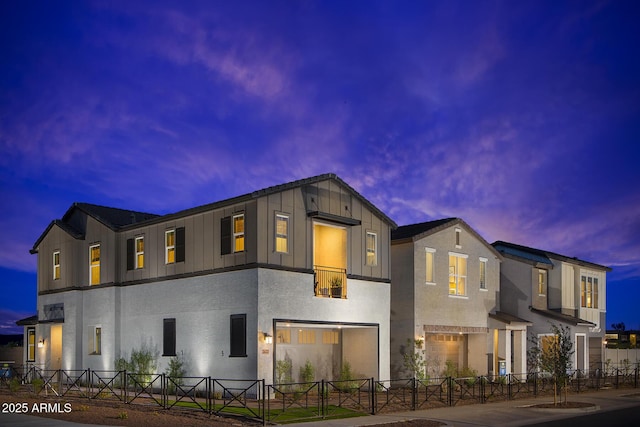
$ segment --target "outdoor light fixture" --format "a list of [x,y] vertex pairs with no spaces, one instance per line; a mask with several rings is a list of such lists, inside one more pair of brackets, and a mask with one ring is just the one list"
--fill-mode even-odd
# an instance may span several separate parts
[[44,346],[45,341],[44,338],[38,341],[38,348],[43,348]]
[[267,344],[272,344],[273,340],[273,337],[266,332],[263,332],[264,338],[264,342]]

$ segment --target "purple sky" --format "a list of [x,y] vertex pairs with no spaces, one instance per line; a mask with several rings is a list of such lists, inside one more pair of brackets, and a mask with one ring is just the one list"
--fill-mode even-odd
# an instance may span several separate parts
[[640,2],[634,1],[309,1],[201,2],[125,1],[64,2],[7,0],[0,2],[0,226],[5,241],[0,250],[0,333],[19,332],[14,320],[36,313],[36,257],[27,252],[51,220],[61,217],[74,200],[164,214],[317,174],[333,171],[401,225],[452,216],[463,218],[490,242],[503,240],[578,257],[613,267],[607,283],[607,324],[623,321],[629,327],[640,328],[640,32]]

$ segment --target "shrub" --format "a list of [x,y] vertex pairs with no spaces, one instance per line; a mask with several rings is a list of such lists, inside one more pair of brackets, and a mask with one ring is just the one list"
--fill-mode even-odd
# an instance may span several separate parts
[[307,360],[304,366],[300,368],[300,378],[302,383],[312,383],[315,379],[315,370],[313,366],[309,360]]

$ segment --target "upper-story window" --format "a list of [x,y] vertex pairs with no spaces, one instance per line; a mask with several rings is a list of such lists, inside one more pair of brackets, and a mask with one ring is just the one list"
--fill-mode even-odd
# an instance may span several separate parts
[[486,274],[487,268],[487,264],[488,260],[485,258],[479,258],[479,271],[480,285],[480,289],[487,289]]
[[244,214],[233,215],[233,241],[234,245],[233,250],[235,252],[241,252],[245,250],[245,233]]
[[449,253],[449,294],[462,296],[466,294],[467,266],[467,255]]
[[541,295],[546,295],[547,285],[547,271],[542,269],[538,269],[538,294]]
[[144,237],[140,236],[135,238],[135,268],[138,269],[144,268],[145,261],[144,260]]
[[436,250],[432,248],[426,248],[426,280],[425,278],[427,284],[435,284],[434,265],[434,259]]
[[366,265],[373,266],[377,266],[377,234],[373,232],[366,232]]
[[459,249],[460,247],[461,249],[461,232],[462,230],[460,228],[456,228],[455,231],[455,247]]
[[100,243],[95,245],[91,245],[89,249],[90,263],[89,285],[95,285],[100,283]]
[[176,262],[175,255],[175,229],[165,231],[165,264],[171,264]]
[[185,227],[178,227],[178,228],[167,230],[165,233],[165,264],[172,264],[178,262],[185,262]]
[[288,246],[289,224],[289,216],[282,214],[276,214],[275,221],[276,221],[275,232],[275,248],[276,252],[284,253],[288,253]]
[[581,275],[581,307],[588,308],[598,308],[598,278],[588,275]]
[[53,254],[53,279],[56,280],[60,279],[61,272],[60,259],[60,251],[54,251]]

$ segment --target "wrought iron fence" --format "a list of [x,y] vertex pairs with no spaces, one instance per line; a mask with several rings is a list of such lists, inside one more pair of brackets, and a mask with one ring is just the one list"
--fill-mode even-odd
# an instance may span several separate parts
[[[126,404],[153,404],[166,409],[176,408],[191,409],[224,416],[242,417],[266,422],[286,422],[314,418],[320,419],[386,412],[413,410],[456,405],[462,403],[486,403],[491,401],[532,397],[554,393],[555,378],[546,373],[510,374],[502,376],[485,376],[456,378],[450,377],[419,379],[414,378],[379,381],[373,378],[266,385],[265,380],[216,379],[209,377],[172,377],[165,374],[143,374],[124,371],[74,370],[45,370],[30,366],[18,366],[5,369],[0,377],[0,387],[11,387],[11,381],[27,385],[33,393],[84,399],[109,399]],[[605,388],[639,388],[640,368],[627,369],[597,370],[592,371],[574,370],[566,374],[567,388],[576,393]]]

